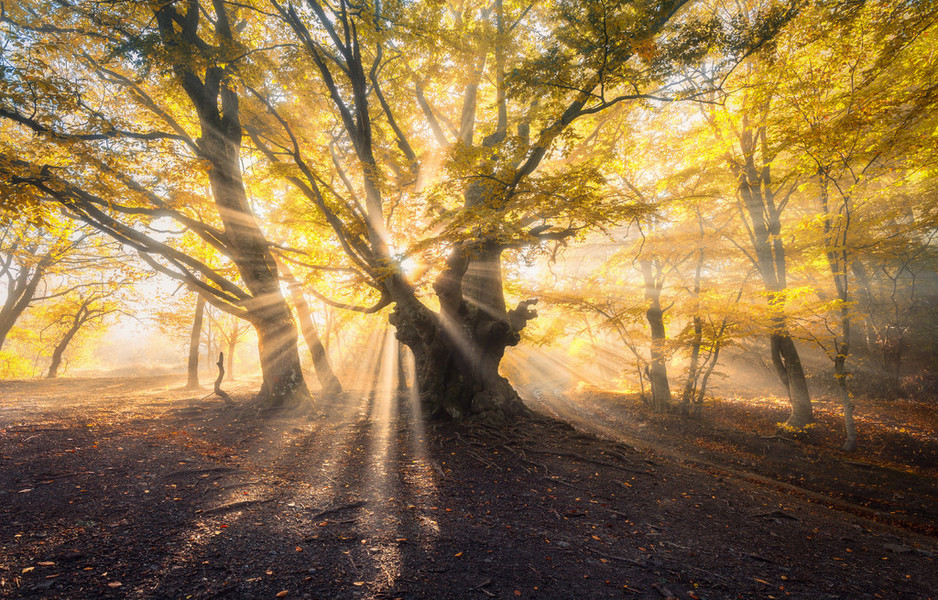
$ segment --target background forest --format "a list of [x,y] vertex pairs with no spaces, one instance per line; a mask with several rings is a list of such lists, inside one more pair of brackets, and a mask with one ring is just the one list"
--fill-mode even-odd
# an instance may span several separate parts
[[0,24],[0,369],[4,378],[184,370],[188,350],[191,386],[199,365],[213,377],[217,352],[225,352],[229,377],[260,373],[258,400],[274,406],[308,403],[317,380],[326,392],[369,387],[367,358],[398,339],[402,380],[417,386],[426,412],[499,423],[525,412],[521,399],[601,389],[640,394],[651,408],[698,415],[712,397],[782,397],[789,407],[788,428],[811,425],[816,397],[836,398],[844,421],[846,449],[857,444],[852,407],[858,394],[883,401],[904,396],[933,400],[938,389],[938,57],[935,53],[938,6],[935,2],[490,1],[289,2],[281,0],[23,0],[4,3]]

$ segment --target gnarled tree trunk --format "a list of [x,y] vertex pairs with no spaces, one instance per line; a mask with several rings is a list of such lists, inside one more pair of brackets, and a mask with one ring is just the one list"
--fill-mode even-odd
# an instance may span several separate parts
[[777,374],[787,391],[791,408],[791,413],[786,424],[793,427],[803,427],[813,422],[813,414],[809,391],[807,385],[804,370],[798,353],[793,340],[784,325],[780,324],[771,335],[770,340],[771,359]]
[[297,345],[298,339],[296,325],[289,314],[284,315],[277,309],[266,314],[252,315],[251,322],[257,332],[259,356],[263,377],[263,383],[258,396],[264,403],[273,408],[294,405],[309,399],[310,395],[303,377]]
[[[412,350],[415,360],[416,382],[426,415],[444,415],[461,420],[467,419],[495,424],[502,424],[527,412],[519,396],[506,379],[497,372],[506,348],[520,342],[520,330],[537,314],[531,307],[534,301],[525,301],[512,311],[505,310],[501,286],[501,270],[491,267],[499,260],[501,251],[497,246],[481,243],[473,246],[465,245],[454,250],[446,267],[433,285],[442,305],[440,313],[434,313],[414,299],[397,302],[390,319],[397,330],[398,339]],[[478,260],[479,268],[467,277],[471,260]]]

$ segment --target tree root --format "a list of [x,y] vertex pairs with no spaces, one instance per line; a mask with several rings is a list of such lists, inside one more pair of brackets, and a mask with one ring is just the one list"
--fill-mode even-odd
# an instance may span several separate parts
[[526,447],[522,447],[521,450],[537,454],[544,454],[565,457],[574,458],[584,462],[616,469],[630,473],[644,475],[653,475],[646,471],[642,471],[628,468],[614,463],[589,458],[574,452],[563,451],[559,451]]
[[368,503],[364,501],[358,501],[329,508],[318,512],[310,516],[310,520],[317,520],[327,515],[334,514],[344,510],[349,510],[363,506]]
[[196,511],[196,513],[204,516],[209,515],[215,515],[243,509],[251,506],[265,504],[274,502],[274,499],[264,499],[262,500],[247,500],[211,509]]

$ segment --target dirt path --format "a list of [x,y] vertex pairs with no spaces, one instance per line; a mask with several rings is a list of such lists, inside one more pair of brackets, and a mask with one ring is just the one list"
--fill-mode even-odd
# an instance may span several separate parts
[[597,439],[551,419],[537,418],[504,432],[459,430],[451,427],[422,428],[410,402],[379,393],[373,397],[350,394],[321,404],[321,414],[292,418],[245,414],[251,382],[232,389],[240,406],[228,409],[218,400],[174,389],[179,380],[152,379],[0,383],[0,596],[14,598],[463,598],[930,598],[938,587],[935,539],[879,524],[735,476],[709,473],[662,454]]

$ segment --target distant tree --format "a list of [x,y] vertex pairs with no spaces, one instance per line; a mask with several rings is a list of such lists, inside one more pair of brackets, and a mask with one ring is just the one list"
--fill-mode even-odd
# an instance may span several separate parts
[[58,377],[67,350],[79,334],[94,329],[100,328],[108,317],[122,313],[119,302],[114,296],[114,289],[106,289],[112,286],[101,286],[105,289],[86,289],[80,291],[53,308],[53,314],[46,316],[55,318],[60,331],[55,340],[46,377],[52,379]]
[[78,252],[89,238],[90,232],[86,230],[76,229],[67,223],[52,223],[42,226],[33,225],[21,219],[12,219],[6,223],[0,236],[0,274],[4,279],[4,298],[0,311],[0,349],[19,318],[29,307],[67,294],[72,288],[52,290],[49,282],[57,272],[74,268],[83,261]]

